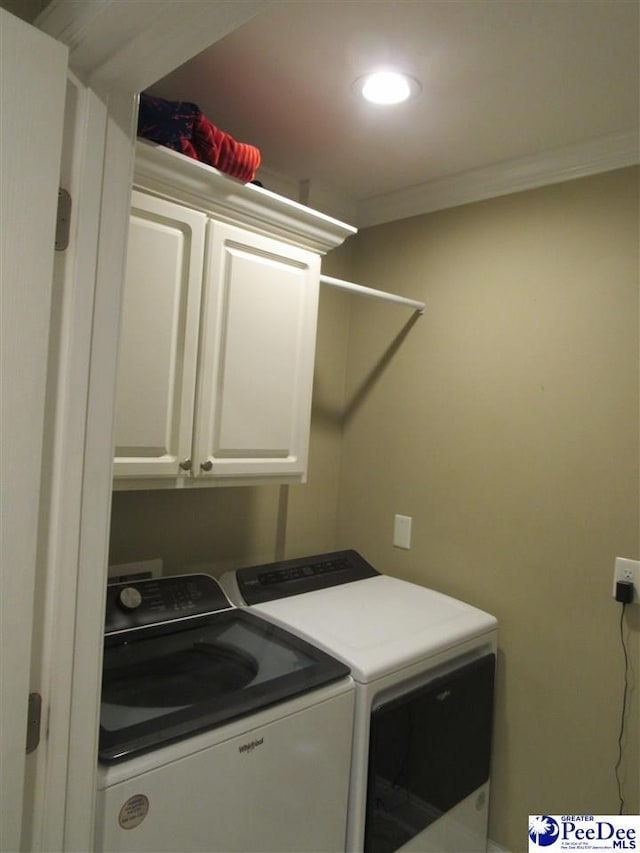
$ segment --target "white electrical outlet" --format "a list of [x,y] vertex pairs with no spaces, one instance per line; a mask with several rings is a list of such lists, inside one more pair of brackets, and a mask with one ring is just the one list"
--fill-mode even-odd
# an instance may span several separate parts
[[634,587],[634,592],[633,603],[636,604],[640,603],[639,590],[640,592],[640,561],[624,558],[616,557],[614,567],[613,592],[614,599],[616,592],[616,583],[620,581],[627,581],[633,583]]

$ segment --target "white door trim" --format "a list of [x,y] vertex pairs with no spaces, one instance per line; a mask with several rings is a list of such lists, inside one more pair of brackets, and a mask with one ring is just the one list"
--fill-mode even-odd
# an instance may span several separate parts
[[73,658],[73,675],[70,712],[64,850],[92,850],[86,839],[92,839],[101,676],[105,592],[111,503],[111,476],[118,333],[125,258],[131,178],[133,169],[133,128],[135,101],[132,92],[110,96],[108,107],[94,306],[92,321],[84,450]]
[[41,693],[47,716],[48,735],[28,761],[32,782],[26,791],[29,819],[22,828],[24,849],[59,850],[63,848],[66,787],[59,782],[67,777],[72,670],[70,664],[73,655],[83,468],[90,349],[94,304],[95,259],[98,241],[106,117],[106,107],[70,73],[68,79],[61,184],[72,196],[71,234],[68,250],[56,254],[54,273],[54,301],[49,352],[48,405],[49,416],[45,434],[46,476],[43,492],[39,566],[41,637],[41,648],[33,653],[32,689]]

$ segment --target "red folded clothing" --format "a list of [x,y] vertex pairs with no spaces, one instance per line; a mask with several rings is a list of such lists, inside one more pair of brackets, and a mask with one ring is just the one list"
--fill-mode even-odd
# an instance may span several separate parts
[[261,161],[260,151],[254,146],[237,141],[227,133],[219,129],[200,113],[194,120],[192,145],[198,159],[244,182],[253,180]]
[[251,145],[237,142],[233,137],[214,126],[201,112],[197,105],[189,102],[173,102],[143,94],[139,97],[138,134],[212,166],[244,182],[252,181],[261,162],[260,150]]

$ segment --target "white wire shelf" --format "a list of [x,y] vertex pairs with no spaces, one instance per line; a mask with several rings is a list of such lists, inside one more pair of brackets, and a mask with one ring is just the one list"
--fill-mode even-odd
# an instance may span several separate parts
[[411,308],[421,314],[425,311],[425,303],[384,291],[379,290],[336,278],[331,277],[324,275],[320,275],[320,282],[336,288],[367,297],[400,305]]

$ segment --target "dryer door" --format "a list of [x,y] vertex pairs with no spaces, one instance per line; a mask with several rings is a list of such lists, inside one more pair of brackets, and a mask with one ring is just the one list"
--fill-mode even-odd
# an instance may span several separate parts
[[390,853],[402,847],[489,780],[492,728],[495,655],[489,654],[460,667],[418,688],[410,691],[374,709],[371,720],[365,849],[366,853]]

